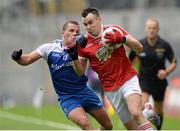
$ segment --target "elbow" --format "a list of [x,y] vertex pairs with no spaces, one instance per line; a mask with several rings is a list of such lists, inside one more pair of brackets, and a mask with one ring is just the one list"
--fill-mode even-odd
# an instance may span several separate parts
[[22,66],[26,66],[32,63],[32,60],[29,58],[28,58],[25,60],[21,59],[17,61],[16,62],[20,65]]
[[18,64],[22,66],[27,66],[29,64],[22,62],[24,63],[17,61]]

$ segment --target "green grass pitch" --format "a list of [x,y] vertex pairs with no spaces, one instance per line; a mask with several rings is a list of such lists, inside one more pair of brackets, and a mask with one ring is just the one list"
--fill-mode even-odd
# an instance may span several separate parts
[[[17,107],[10,109],[0,109],[0,130],[60,130],[65,129],[69,130],[74,129],[79,129],[78,127],[66,118],[58,106],[44,106],[40,108],[36,109],[30,106],[20,106],[22,107]],[[180,119],[171,118],[165,117],[165,119],[163,125],[163,129],[166,130],[180,130]],[[120,121],[117,117],[118,116],[113,116],[112,119],[114,130],[123,130],[125,129]],[[99,128],[98,124],[94,119],[90,117],[90,119],[92,123],[95,128]]]

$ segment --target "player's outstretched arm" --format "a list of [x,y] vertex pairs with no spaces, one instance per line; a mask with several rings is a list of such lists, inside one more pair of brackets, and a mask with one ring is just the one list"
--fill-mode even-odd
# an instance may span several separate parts
[[132,50],[136,52],[138,52],[142,51],[143,47],[141,43],[133,37],[131,35],[127,35],[129,36],[126,38],[126,45]]
[[72,47],[72,48],[67,50],[67,52],[70,56],[73,61],[72,60],[73,64],[73,68],[77,75],[81,76],[81,75],[85,74],[85,69],[86,69],[82,63],[80,63],[80,60],[78,58],[78,49],[79,47],[84,48],[86,46],[87,42],[87,41],[84,35],[80,34],[77,34],[76,37],[76,46]]
[[34,62],[40,58],[42,57],[35,51],[32,52],[28,54],[24,54],[22,53],[22,49],[18,50],[19,51],[16,50],[12,53],[11,58],[14,60],[19,64],[25,66],[30,64]]
[[79,61],[79,59],[78,59],[74,61],[73,62],[73,68],[77,75],[81,76],[82,75],[85,73],[84,69],[82,65]]
[[84,74],[83,68],[78,59],[78,49],[77,48],[79,47],[75,46],[73,47],[72,47],[68,49],[66,49],[67,54],[68,53],[72,60],[73,68],[76,73],[76,74],[80,76]]

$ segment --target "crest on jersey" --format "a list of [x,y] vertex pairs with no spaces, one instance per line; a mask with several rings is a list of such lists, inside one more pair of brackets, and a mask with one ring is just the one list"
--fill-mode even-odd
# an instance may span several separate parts
[[63,60],[67,60],[68,58],[68,54],[66,54],[63,56]]
[[107,44],[104,45],[100,48],[97,50],[96,54],[95,54],[98,59],[102,62],[108,61],[106,60],[110,58],[111,58],[111,54],[112,54],[114,50],[115,49]]

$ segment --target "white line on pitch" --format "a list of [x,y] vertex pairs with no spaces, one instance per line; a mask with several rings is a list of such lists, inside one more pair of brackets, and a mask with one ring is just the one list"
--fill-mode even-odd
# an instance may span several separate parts
[[40,119],[32,117],[29,117],[13,113],[8,112],[0,111],[0,118],[4,118],[13,120],[18,121],[29,123],[38,125],[42,125],[55,128],[62,129],[67,129],[72,130],[72,129],[76,130],[78,129],[77,127],[66,124],[59,123],[47,120]]

